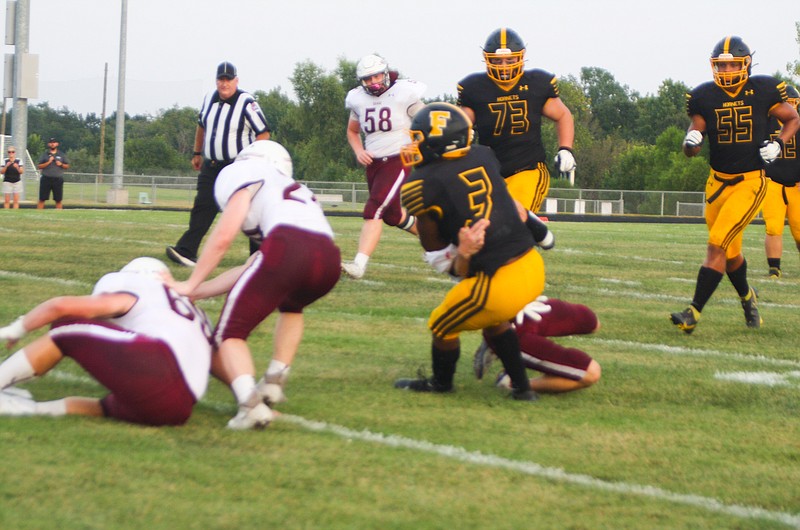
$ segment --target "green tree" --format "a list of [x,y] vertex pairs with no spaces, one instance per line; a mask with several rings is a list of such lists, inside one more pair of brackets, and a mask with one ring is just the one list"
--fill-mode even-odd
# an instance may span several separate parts
[[686,95],[689,91],[688,87],[683,83],[667,79],[660,85],[657,95],[639,98],[636,103],[638,109],[636,125],[635,139],[650,144],[655,143],[657,137],[668,128],[673,126],[685,130],[688,126],[689,120],[686,113]]
[[344,106],[346,88],[343,84],[341,73],[347,67],[346,60],[341,59],[337,73],[327,73],[319,66],[308,61],[300,63],[296,66],[291,79],[298,101],[298,107],[288,115],[284,125],[286,129],[287,147],[295,157],[295,171],[298,179],[313,180],[350,180],[364,177],[360,172],[356,172],[354,158],[346,140],[346,130],[348,113]]
[[625,139],[633,139],[638,112],[635,102],[638,97],[638,93],[630,91],[628,87],[620,85],[608,71],[595,67],[583,67],[581,71],[581,81],[584,91],[590,102],[593,120],[603,135],[616,135]]

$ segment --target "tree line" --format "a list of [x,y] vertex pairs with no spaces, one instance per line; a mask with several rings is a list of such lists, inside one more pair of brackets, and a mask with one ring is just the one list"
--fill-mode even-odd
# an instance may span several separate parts
[[[597,67],[583,67],[579,75],[559,78],[560,96],[573,114],[575,122],[575,151],[578,164],[575,187],[602,189],[702,191],[709,169],[707,154],[689,159],[682,155],[680,147],[689,119],[685,111],[685,94],[690,90],[683,82],[668,79],[662,82],[656,94],[643,96],[618,82],[610,72]],[[303,180],[322,181],[363,181],[363,169],[357,164],[345,136],[348,113],[344,107],[345,94],[356,85],[355,62],[340,58],[336,70],[329,72],[310,61],[298,62],[290,79],[294,99],[279,89],[252,92],[271,124],[274,139],[284,144],[293,156],[296,177]],[[126,116],[125,174],[193,175],[190,162],[198,109],[178,106],[158,112],[157,116],[144,115]],[[28,127],[30,131],[48,131],[47,136],[57,136],[72,162],[71,172],[100,173],[101,118],[92,112],[84,117],[65,108],[53,109],[45,102],[28,107]],[[106,119],[103,172],[108,174],[113,166],[115,119],[115,113]],[[552,157],[557,147],[555,131],[549,120],[544,120],[543,135],[551,172],[555,176]],[[45,138],[34,132],[28,137],[28,148],[35,160],[45,149]],[[445,94],[425,101],[456,101],[453,95]],[[800,74],[800,62],[786,66],[793,76]],[[553,187],[569,187],[569,182],[553,179]],[[775,76],[792,83],[791,79],[776,72]],[[800,27],[798,23],[798,41],[800,45]]]

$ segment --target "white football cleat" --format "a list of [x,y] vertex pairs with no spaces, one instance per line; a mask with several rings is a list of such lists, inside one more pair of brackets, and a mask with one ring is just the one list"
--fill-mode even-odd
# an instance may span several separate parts
[[365,268],[361,267],[353,262],[341,263],[341,269],[349,276],[354,279],[360,279],[364,276],[365,272]]
[[33,399],[31,392],[26,389],[21,388],[14,386],[9,386],[2,390],[2,392],[20,397],[27,399]]
[[0,415],[15,416],[25,416],[34,415],[36,412],[36,402],[32,400],[20,396],[13,393],[9,393],[5,391],[0,391]]
[[271,409],[262,402],[260,402],[252,407],[245,405],[240,405],[238,413],[227,424],[227,428],[234,430],[259,430],[265,428],[274,419],[274,415]]
[[272,407],[276,404],[283,403],[287,401],[283,388],[286,378],[278,374],[265,374],[258,382],[256,386],[256,391],[267,406]]

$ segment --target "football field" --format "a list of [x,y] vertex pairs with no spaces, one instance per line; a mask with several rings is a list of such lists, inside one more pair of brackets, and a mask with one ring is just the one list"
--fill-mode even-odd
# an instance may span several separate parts
[[[188,424],[179,428],[144,428],[96,418],[0,418],[0,529],[219,529],[270,528],[403,529],[572,528],[655,529],[800,528],[800,352],[796,344],[800,322],[800,259],[788,231],[784,234],[783,279],[767,280],[763,224],[747,227],[744,246],[751,284],[759,291],[763,328],[747,329],[737,295],[724,278],[692,336],[675,329],[668,314],[688,306],[705,249],[707,232],[703,224],[578,223],[551,222],[557,247],[543,254],[547,270],[546,295],[591,306],[603,325],[595,335],[555,339],[590,353],[602,366],[602,380],[589,389],[563,395],[544,395],[534,403],[514,402],[493,385],[499,362],[481,382],[472,375],[472,355],[480,340],[477,333],[464,334],[454,394],[420,395],[393,389],[393,380],[430,370],[430,338],[425,321],[452,283],[423,263],[418,242],[405,232],[387,228],[363,280],[342,279],[334,290],[306,311],[306,332],[286,389],[289,400],[278,408],[283,415],[262,432],[232,432],[223,427],[237,409],[229,389],[214,379]],[[143,254],[161,258],[188,225],[188,211],[0,210],[0,325],[7,324],[49,296],[88,294],[99,276]],[[69,359],[48,375],[23,386],[39,401],[71,395],[103,396],[103,390]],[[345,259],[353,257],[361,225],[359,217],[330,217]],[[257,369],[262,371],[271,355],[273,315],[250,338]],[[246,258],[248,245],[242,236],[222,264],[236,266]],[[223,299],[199,303],[215,322]],[[169,264],[177,279],[187,278],[188,270]]]

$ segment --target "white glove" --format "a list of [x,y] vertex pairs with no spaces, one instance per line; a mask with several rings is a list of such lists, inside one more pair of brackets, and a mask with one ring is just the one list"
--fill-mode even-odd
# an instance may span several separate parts
[[693,148],[701,146],[703,142],[703,136],[701,132],[697,130],[691,130],[687,132],[684,140],[683,145],[690,148]]
[[25,335],[26,331],[22,323],[23,317],[21,316],[7,326],[0,328],[0,340],[13,341],[17,341]]
[[445,273],[450,271],[454,260],[457,255],[457,247],[451,243],[449,246],[437,251],[429,251],[424,253],[424,260],[435,269],[438,273]]
[[783,142],[778,138],[774,139],[776,140],[763,142],[760,148],[760,155],[764,162],[768,164],[774,162],[781,154],[783,146]]
[[570,148],[564,147],[560,147],[555,157],[555,163],[559,173],[567,173],[575,169],[576,163],[574,156]]
[[537,323],[542,320],[542,315],[548,313],[552,310],[552,307],[544,303],[547,299],[547,297],[540,297],[535,301],[531,302],[524,307],[516,316],[515,321],[517,325],[521,325],[526,316]]
[[555,245],[555,238],[553,233],[548,229],[546,236],[542,240],[537,242],[537,245],[543,250],[548,250],[552,249]]

